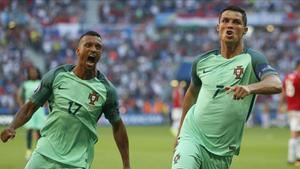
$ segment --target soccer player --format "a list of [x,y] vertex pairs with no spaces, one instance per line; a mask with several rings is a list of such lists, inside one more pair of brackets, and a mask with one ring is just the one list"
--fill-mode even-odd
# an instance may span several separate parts
[[4,143],[15,136],[15,130],[27,122],[36,110],[48,100],[50,112],[45,125],[41,131],[41,137],[37,143],[37,147],[33,153],[25,168],[28,169],[50,169],[75,168],[90,169],[94,154],[94,144],[98,141],[97,130],[96,132],[97,122],[103,113],[112,125],[114,138],[121,155],[123,163],[123,169],[130,169],[128,139],[125,127],[119,115],[117,94],[113,86],[101,72],[96,69],[96,65],[101,57],[103,49],[103,44],[101,36],[96,32],[92,31],[88,31],[80,37],[78,46],[76,52],[78,59],[76,65],[64,65],[52,70],[45,74],[39,87],[26,104],[21,107],[9,127],[3,130],[1,134],[1,139]]
[[283,113],[283,107],[284,103],[287,103],[287,108],[289,120],[290,130],[290,138],[288,142],[288,163],[298,165],[300,165],[300,59],[295,62],[297,63],[296,64],[295,71],[291,73],[287,74],[284,80],[283,89],[279,102],[279,107],[278,109],[280,113]]
[[220,39],[220,49],[216,50],[210,51],[197,57],[192,66],[192,75],[191,82],[184,98],[183,106],[183,110],[177,143],[172,162],[172,169],[229,169],[233,156],[239,154],[244,125],[251,111],[257,94],[272,94],[281,92],[282,85],[277,73],[267,62],[266,58],[260,53],[252,49],[244,47],[243,38],[247,31],[247,19],[245,11],[239,7],[235,6],[228,6],[219,14],[219,22],[216,28]]
[[[30,157],[32,152],[32,140],[34,132],[36,135],[36,139],[40,139],[40,131],[45,122],[46,118],[45,110],[43,107],[39,108],[38,108],[31,118],[24,126],[27,129],[26,134],[26,144],[27,148],[25,156],[25,157],[27,161]],[[37,88],[40,83],[41,76],[40,72],[37,68],[33,67],[29,67],[27,70],[27,80],[23,82],[21,86],[17,95],[17,101],[20,107],[27,101],[28,101],[30,97],[34,92]]]

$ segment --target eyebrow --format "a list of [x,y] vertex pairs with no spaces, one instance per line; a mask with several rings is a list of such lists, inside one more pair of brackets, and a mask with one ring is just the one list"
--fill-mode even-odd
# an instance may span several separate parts
[[240,21],[242,24],[243,20],[242,18],[236,18],[224,16],[225,17],[221,17],[220,19],[221,21],[225,19],[237,21]]

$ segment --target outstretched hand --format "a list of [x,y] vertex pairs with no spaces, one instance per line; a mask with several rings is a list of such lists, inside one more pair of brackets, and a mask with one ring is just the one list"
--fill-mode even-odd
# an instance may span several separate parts
[[236,100],[244,99],[244,97],[249,96],[247,95],[251,94],[251,92],[249,88],[246,86],[239,85],[235,86],[225,87],[225,90],[229,93],[233,92],[233,99]]
[[15,137],[16,133],[14,129],[12,128],[8,128],[4,129],[1,133],[1,139],[3,143],[4,141],[4,143],[8,141],[9,139],[13,139]]

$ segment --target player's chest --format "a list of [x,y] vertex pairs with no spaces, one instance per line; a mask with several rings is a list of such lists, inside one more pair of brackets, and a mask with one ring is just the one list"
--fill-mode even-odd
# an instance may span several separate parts
[[218,59],[220,60],[214,60],[213,62],[205,63],[200,63],[198,67],[197,68],[197,74],[201,80],[203,85],[206,86],[210,86],[214,87],[217,85],[232,86],[240,83],[245,80],[249,79],[249,74],[252,72],[251,63],[246,60],[245,61],[241,60],[236,61],[234,60],[222,60]]
[[106,99],[107,92],[105,86],[100,83],[98,84],[91,84],[86,82],[74,81],[76,80],[65,78],[67,79],[62,79],[56,82],[53,86],[53,98],[56,103],[62,105],[61,107],[66,107],[69,109],[74,109],[75,112],[78,107],[78,109],[80,108],[90,112],[94,112],[92,111],[99,112],[102,108],[103,104],[105,103]]

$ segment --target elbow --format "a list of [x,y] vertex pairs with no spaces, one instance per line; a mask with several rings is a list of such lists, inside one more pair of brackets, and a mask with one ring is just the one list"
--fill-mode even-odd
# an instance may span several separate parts
[[276,93],[277,94],[282,92],[282,84],[280,80],[278,83],[274,84],[274,93]]
[[278,94],[282,92],[282,86],[279,86],[275,88],[275,93]]

